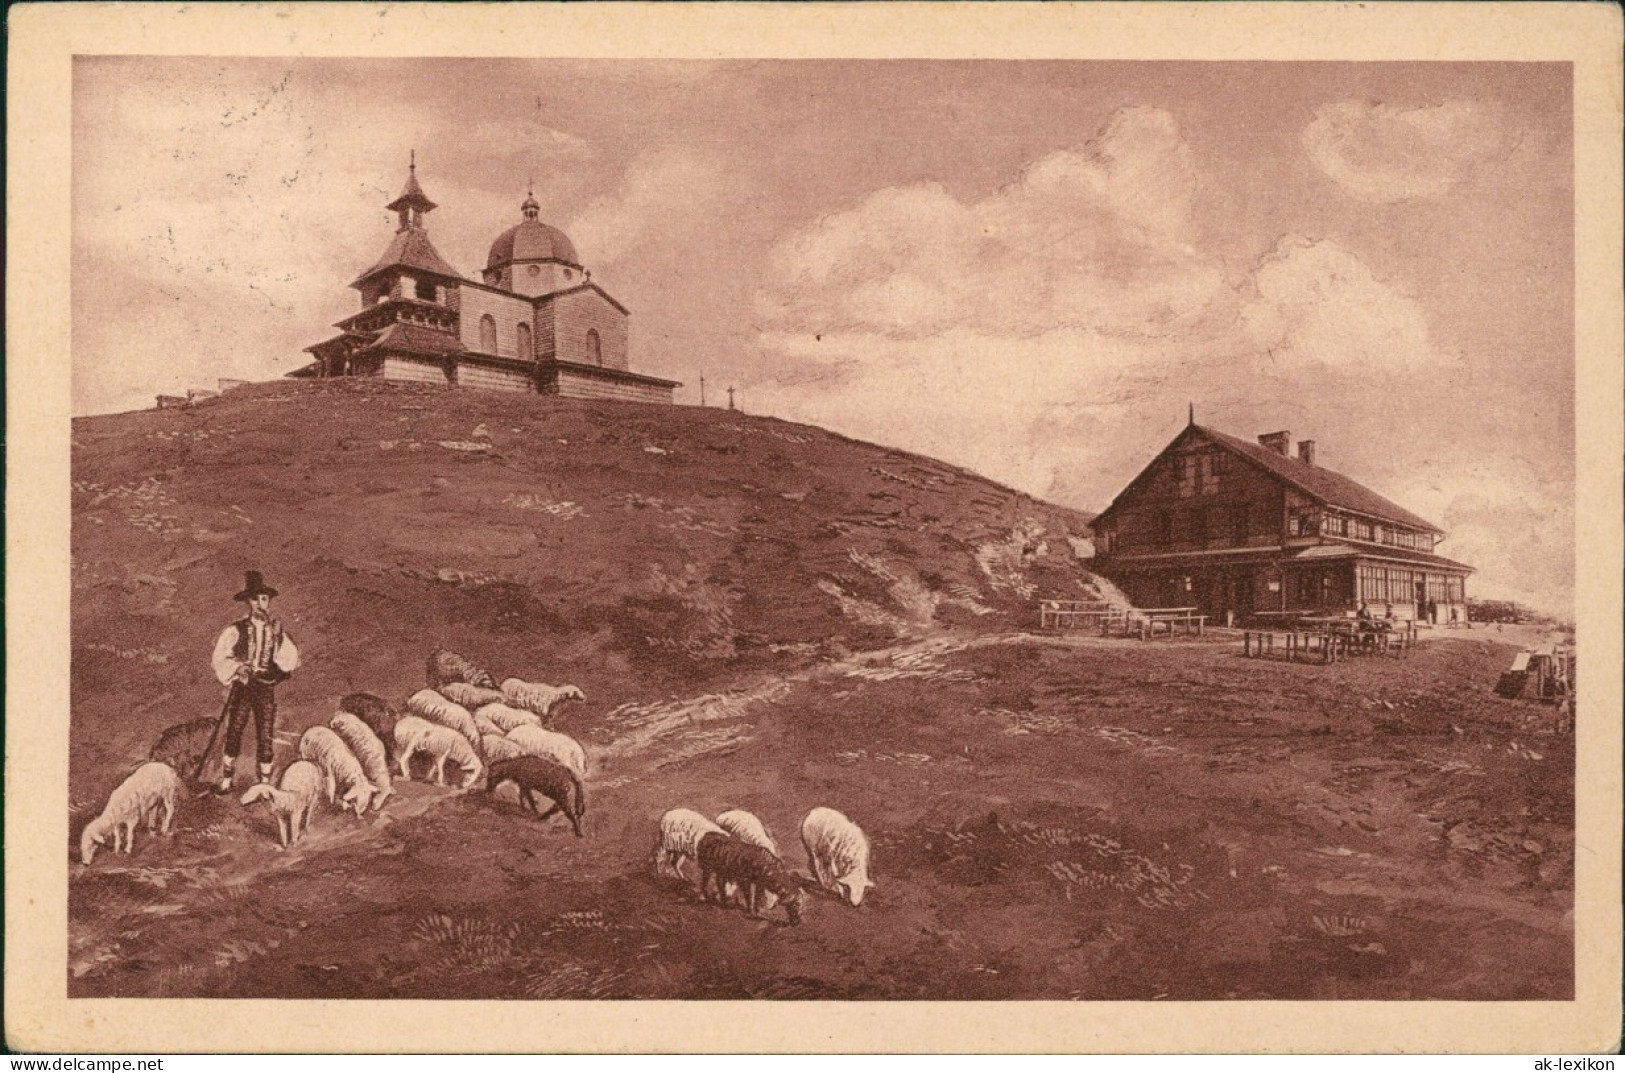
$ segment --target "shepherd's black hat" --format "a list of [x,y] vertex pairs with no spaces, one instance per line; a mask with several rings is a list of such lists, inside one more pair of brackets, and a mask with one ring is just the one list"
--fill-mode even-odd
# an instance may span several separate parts
[[247,601],[258,595],[263,594],[273,597],[278,596],[278,590],[265,584],[259,571],[245,571],[245,584],[244,589],[232,598],[236,601]]

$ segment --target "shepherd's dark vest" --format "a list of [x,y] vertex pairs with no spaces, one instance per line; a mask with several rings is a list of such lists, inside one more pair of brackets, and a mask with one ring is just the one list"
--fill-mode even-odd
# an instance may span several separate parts
[[[276,665],[274,659],[284,637],[284,633],[281,623],[272,618],[269,622],[270,633],[268,649],[269,654],[268,663],[263,675],[263,680],[273,683],[279,682],[290,677]],[[234,623],[237,629],[237,640],[233,649],[233,658],[241,662],[247,662],[249,647],[249,628],[250,618],[246,617]]]

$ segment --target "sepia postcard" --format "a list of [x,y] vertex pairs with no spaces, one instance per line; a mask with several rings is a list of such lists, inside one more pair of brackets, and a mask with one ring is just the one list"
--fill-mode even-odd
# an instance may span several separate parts
[[85,1051],[1120,1051],[1593,1052],[1617,1048],[1621,1019],[1621,11],[1592,4],[723,4],[25,5],[9,13],[6,991],[10,1048]]

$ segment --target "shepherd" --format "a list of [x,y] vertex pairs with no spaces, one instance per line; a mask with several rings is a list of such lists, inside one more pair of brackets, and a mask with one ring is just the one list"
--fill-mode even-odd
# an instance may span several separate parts
[[232,792],[234,768],[249,715],[254,715],[259,783],[270,783],[274,757],[273,740],[277,712],[274,687],[299,667],[299,652],[280,622],[269,615],[270,602],[279,592],[265,583],[260,571],[246,571],[244,588],[233,599],[248,604],[248,615],[228,625],[220,634],[213,649],[212,664],[217,680],[230,688],[225,706],[226,729],[222,775],[214,790],[221,795]]

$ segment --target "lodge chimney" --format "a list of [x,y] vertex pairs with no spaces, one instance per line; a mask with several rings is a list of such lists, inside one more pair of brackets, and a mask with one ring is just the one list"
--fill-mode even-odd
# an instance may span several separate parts
[[1298,456],[1300,460],[1306,464],[1311,465],[1315,464],[1315,441],[1311,440],[1306,440],[1298,442]]
[[1258,441],[1261,446],[1274,451],[1284,456],[1289,456],[1291,441],[1289,431],[1280,431],[1258,436]]

